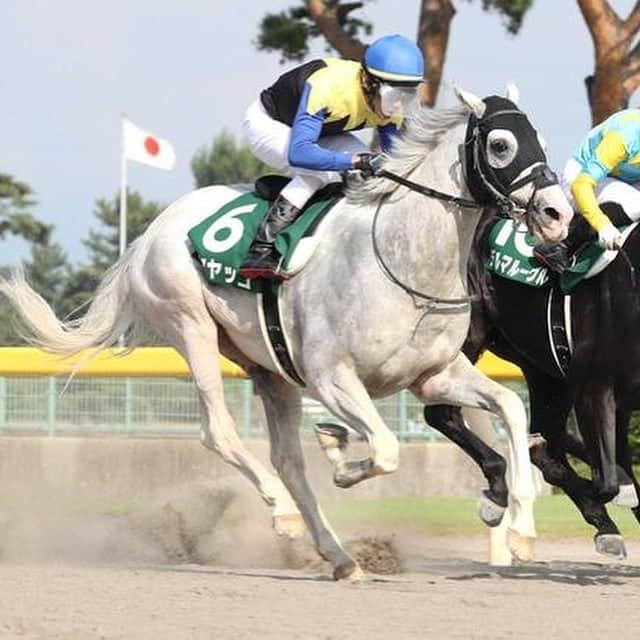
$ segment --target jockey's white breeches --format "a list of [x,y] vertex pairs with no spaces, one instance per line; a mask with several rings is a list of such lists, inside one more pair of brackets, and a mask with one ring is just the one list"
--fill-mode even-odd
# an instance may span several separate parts
[[[280,194],[300,210],[310,197],[321,187],[331,182],[341,181],[338,172],[324,171],[315,171],[291,166],[288,161],[288,154],[291,131],[291,127],[270,117],[258,99],[248,107],[243,124],[243,135],[246,143],[256,157],[277,170],[293,177],[291,181]],[[318,143],[321,147],[334,151],[345,152],[352,154],[367,152],[368,148],[355,135],[346,132],[338,135],[322,137]]]
[[[640,184],[631,184],[615,178],[605,178],[596,184],[595,192],[598,203],[615,202],[622,206],[627,216],[634,221],[640,220]],[[570,187],[572,183],[582,170],[581,165],[572,157],[566,164],[560,182],[564,192],[574,209],[577,209]]]

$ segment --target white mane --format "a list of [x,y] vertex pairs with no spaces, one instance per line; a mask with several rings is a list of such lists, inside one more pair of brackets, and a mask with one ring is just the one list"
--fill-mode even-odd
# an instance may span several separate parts
[[[416,166],[423,162],[430,151],[440,143],[442,136],[452,128],[467,119],[470,113],[462,105],[454,108],[443,110],[434,110],[429,108],[419,107],[410,115],[406,117],[404,130],[394,140],[392,148],[384,164],[384,168],[389,171],[404,176],[410,174]],[[381,179],[370,179],[354,185],[350,185],[347,191],[347,196],[350,201],[361,203],[371,202],[396,189],[397,185],[389,180]]]

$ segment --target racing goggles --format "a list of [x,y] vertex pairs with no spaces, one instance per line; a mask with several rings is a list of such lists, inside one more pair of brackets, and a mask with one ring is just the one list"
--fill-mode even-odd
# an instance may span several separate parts
[[416,99],[417,95],[417,86],[400,86],[380,83],[379,93],[381,101],[381,109],[385,116],[402,115],[405,113]]

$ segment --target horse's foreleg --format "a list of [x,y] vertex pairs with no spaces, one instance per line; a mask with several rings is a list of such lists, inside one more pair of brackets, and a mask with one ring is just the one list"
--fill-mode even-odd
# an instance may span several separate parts
[[505,477],[506,469],[506,460],[466,426],[460,407],[446,405],[425,406],[424,417],[428,424],[439,431],[457,445],[478,464],[489,484],[489,488],[483,492],[483,498],[479,507],[479,513],[482,520],[489,526],[497,526],[501,521],[508,502],[508,490]]
[[269,430],[271,445],[271,460],[294,499],[314,540],[318,553],[333,566],[334,578],[339,579],[359,580],[363,575],[359,566],[343,548],[324,516],[312,491],[305,474],[305,465],[299,435],[299,430],[301,419],[301,392],[290,385],[277,375],[266,371],[261,370],[253,374],[257,390],[264,403]]
[[384,423],[364,386],[353,370],[344,365],[323,374],[321,378],[309,383],[309,389],[327,408],[332,414],[344,421],[367,440],[372,451],[372,457],[363,460],[347,461],[335,447],[327,451],[329,458],[334,465],[334,482],[338,487],[347,488],[365,479],[394,472],[398,468],[399,454],[399,444],[397,438]]
[[508,436],[510,459],[509,469],[510,481],[512,519],[510,545],[513,553],[522,560],[530,560],[533,555],[533,541],[536,536],[533,515],[533,503],[535,495],[527,438],[527,422],[525,409],[518,395],[488,378],[472,365],[461,352],[446,369],[438,374],[430,377],[421,377],[409,388],[424,404],[451,404],[488,410],[499,414],[504,420]]
[[[260,396],[264,407],[269,436],[271,461],[274,468],[278,469],[282,448],[279,435],[278,424],[287,422],[294,427],[299,427],[302,418],[301,399],[301,391],[292,387],[275,374],[261,368],[257,367],[251,370],[251,375],[256,393]],[[285,509],[274,511],[274,529],[278,532],[287,533],[288,537],[295,538],[301,537],[304,532],[304,523],[301,515],[294,502]]]

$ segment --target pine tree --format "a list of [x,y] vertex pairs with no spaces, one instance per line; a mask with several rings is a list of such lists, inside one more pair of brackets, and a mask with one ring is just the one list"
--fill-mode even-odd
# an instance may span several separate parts
[[0,240],[8,233],[21,236],[27,240],[37,242],[46,241],[51,233],[52,227],[37,220],[29,211],[36,203],[31,187],[25,183],[16,180],[11,175],[0,173]]

